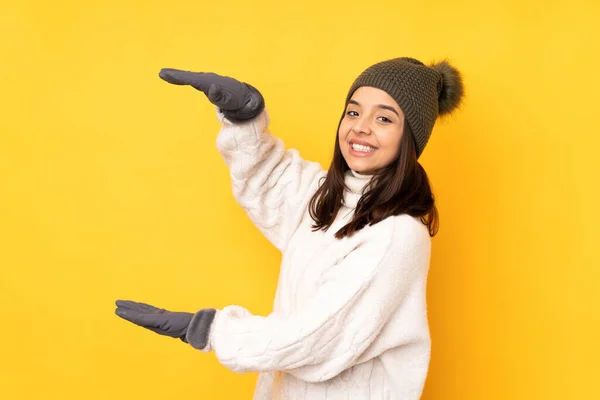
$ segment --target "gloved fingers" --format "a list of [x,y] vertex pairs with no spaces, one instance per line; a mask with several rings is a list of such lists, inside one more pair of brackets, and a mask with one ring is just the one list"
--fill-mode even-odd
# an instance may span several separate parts
[[207,74],[200,72],[194,72],[175,69],[169,68],[163,68],[159,73],[159,77],[169,83],[179,85],[189,85],[194,87],[206,93],[210,86],[210,80],[205,78]]
[[185,85],[189,84],[188,82],[184,82],[181,78],[182,71],[176,69],[168,68],[164,68],[159,71],[159,77],[169,83],[179,85]]
[[166,312],[166,310],[155,307],[151,305],[145,303],[128,300],[117,300],[116,303],[117,307],[121,307],[135,311],[139,313],[157,314],[161,314]]
[[216,74],[211,72],[194,72],[168,68],[163,68],[159,73],[160,78],[170,83],[180,85],[189,85],[200,91],[204,92],[212,103],[232,110],[242,108],[246,99],[248,88],[245,84],[233,78]]
[[116,314],[126,320],[156,333],[165,336],[163,335],[174,337],[172,336],[177,336],[178,333],[173,333],[169,331],[169,325],[164,318],[158,321],[155,316],[151,315],[141,314],[131,310],[120,308],[116,310]]
[[195,81],[190,84],[196,85],[196,81],[203,84],[201,90],[208,94],[211,85],[215,85],[223,91],[229,92],[234,97],[244,97],[247,92],[247,88],[244,83],[241,82],[234,78],[220,75],[210,72],[205,73],[199,73],[199,75],[192,77]]
[[119,307],[115,310],[115,314],[120,317],[124,319],[137,325],[144,326],[144,324],[142,320],[142,314],[130,309],[121,307]]
[[230,77],[223,76],[210,72],[198,72],[188,71],[170,68],[163,68],[159,73],[160,78],[170,83],[178,85],[189,85],[207,94],[212,84],[238,92],[242,93],[246,90],[242,83]]
[[156,328],[160,328],[165,325],[165,314],[146,314],[142,313],[129,309],[120,307],[115,310],[116,315],[128,321],[140,326],[148,328],[151,327]]
[[151,330],[159,334],[174,337],[180,337],[186,333],[191,317],[188,317],[188,313],[171,313],[156,315],[152,314],[148,315],[141,315],[138,320],[141,321],[144,328]]

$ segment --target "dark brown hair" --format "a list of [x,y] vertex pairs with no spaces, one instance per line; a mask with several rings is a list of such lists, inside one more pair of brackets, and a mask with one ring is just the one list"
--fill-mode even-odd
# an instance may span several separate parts
[[[358,202],[352,220],[338,231],[334,236],[338,239],[352,235],[366,225],[373,225],[390,216],[405,214],[420,218],[423,223],[427,225],[431,237],[437,234],[439,222],[438,214],[430,184],[426,172],[417,160],[416,151],[416,145],[410,128],[405,118],[398,158],[388,165],[375,172],[364,193]],[[341,152],[339,142],[339,136],[336,131],[336,138],[333,159],[324,181],[316,191],[309,203],[309,214],[316,223],[312,226],[313,231],[322,230],[326,231],[332,225],[341,206],[345,186],[344,179],[345,173],[350,169]]]

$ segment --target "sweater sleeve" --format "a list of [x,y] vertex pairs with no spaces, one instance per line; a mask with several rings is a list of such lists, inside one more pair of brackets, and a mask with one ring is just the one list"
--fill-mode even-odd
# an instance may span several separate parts
[[272,135],[268,130],[269,118],[266,108],[259,116],[247,122],[232,124],[217,107],[217,116],[222,125],[216,141],[217,147],[230,171],[234,198],[242,207],[256,226],[275,247],[283,252],[293,231],[298,225],[311,196],[317,188],[319,178],[326,174],[319,163],[303,160],[296,149],[286,149],[282,140]]
[[[295,312],[287,316],[274,312],[265,317],[252,315],[249,311],[237,305],[229,306],[217,312],[209,337],[209,344],[204,351],[214,350],[219,361],[228,368],[237,372],[285,371],[305,381],[320,382],[332,378],[359,361],[363,362],[378,354],[364,356],[394,312],[407,299],[410,288],[420,283],[429,266],[430,240],[424,229],[416,228],[416,221],[398,224],[393,217],[381,222],[383,229],[373,229],[378,235],[368,237],[322,278],[316,294]],[[402,338],[395,337],[393,346],[398,345]]]

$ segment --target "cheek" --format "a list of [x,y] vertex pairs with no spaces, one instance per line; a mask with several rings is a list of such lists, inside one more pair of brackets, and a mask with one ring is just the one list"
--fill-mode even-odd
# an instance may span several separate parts
[[347,127],[348,123],[344,120],[342,120],[339,126],[338,132],[341,134],[348,131]]
[[345,125],[343,122],[338,129],[338,134],[340,142],[343,142],[346,138],[348,134],[348,130]]
[[401,133],[395,132],[390,132],[389,134],[383,135],[379,137],[379,143],[389,151],[394,152],[398,152],[399,150],[401,139]]

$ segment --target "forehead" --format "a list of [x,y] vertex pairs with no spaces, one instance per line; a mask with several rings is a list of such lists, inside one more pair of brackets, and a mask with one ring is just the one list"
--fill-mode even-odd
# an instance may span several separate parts
[[367,106],[378,104],[383,104],[391,106],[400,111],[400,107],[392,97],[386,92],[380,89],[373,87],[367,86],[363,86],[359,88],[352,94],[351,99],[356,101],[362,105]]

